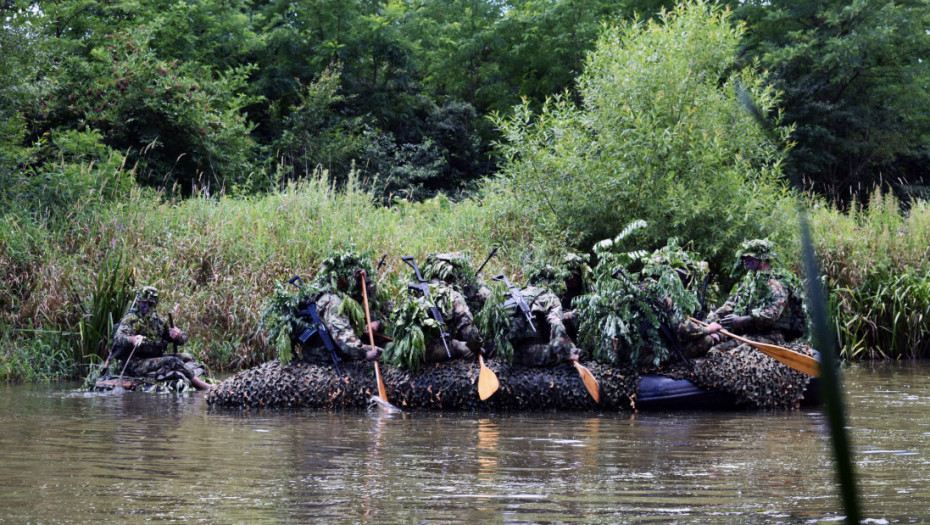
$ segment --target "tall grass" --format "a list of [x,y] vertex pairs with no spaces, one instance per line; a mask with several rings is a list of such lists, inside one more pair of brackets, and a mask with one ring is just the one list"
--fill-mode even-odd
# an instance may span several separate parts
[[[130,286],[154,285],[162,291],[161,313],[170,313],[191,336],[188,348],[215,370],[244,368],[272,358],[274,353],[258,329],[260,316],[276,282],[295,275],[314,276],[321,259],[333,250],[352,247],[375,258],[388,253],[388,269],[381,286],[396,293],[408,270],[397,258],[410,254],[421,262],[429,252],[463,250],[478,264],[495,244],[503,247],[484,273],[503,271],[519,277],[522,264],[535,253],[560,248],[558,240],[534,237],[534,218],[512,209],[512,196],[494,194],[455,203],[442,196],[423,202],[398,201],[386,208],[352,182],[337,191],[324,175],[265,196],[244,198],[193,198],[181,201],[164,200],[163,195],[134,188],[120,203],[81,204],[57,218],[9,212],[0,223],[0,268],[6,284],[0,288],[0,320],[4,349],[0,356],[0,380],[39,380],[80,373],[79,364],[93,361],[118,314],[124,310]],[[834,308],[834,329],[847,357],[907,357],[927,355],[930,329],[930,283],[927,240],[930,236],[930,205],[915,201],[906,210],[893,196],[876,193],[867,206],[855,206],[847,213],[825,205],[815,206],[810,221]]]
[[930,205],[925,201],[915,201],[906,206],[891,194],[875,190],[866,206],[854,203],[846,213],[830,206],[817,206],[812,214],[812,226],[825,277],[830,288],[834,328],[846,357],[885,358],[909,358],[930,356],[930,279]]
[[[311,180],[289,185],[281,191],[259,197],[239,198],[194,198],[182,201],[163,201],[162,195],[136,189],[121,203],[96,207],[93,212],[69,214],[67,220],[45,220],[40,224],[0,230],[0,257],[10,278],[24,281],[19,293],[0,295],[2,323],[12,331],[11,345],[26,350],[41,340],[48,344],[52,335],[15,330],[38,327],[71,337],[74,365],[99,351],[100,338],[110,328],[108,315],[120,308],[116,297],[131,281],[137,286],[152,285],[161,289],[160,313],[172,312],[177,323],[191,334],[189,348],[215,370],[249,367],[274,356],[258,327],[261,314],[277,280],[285,280],[295,274],[314,275],[322,258],[335,249],[352,247],[375,258],[387,253],[390,271],[381,284],[396,291],[400,277],[407,278],[407,267],[398,262],[401,255],[412,255],[421,262],[429,252],[457,250],[468,252],[477,264],[495,244],[503,247],[485,273],[501,270],[518,273],[527,246],[532,244],[528,217],[509,215],[491,199],[452,202],[442,196],[419,203],[400,201],[390,208],[375,205],[375,197],[361,190],[354,182],[337,191],[324,174]],[[113,260],[116,253],[123,255],[118,267],[100,262]]]

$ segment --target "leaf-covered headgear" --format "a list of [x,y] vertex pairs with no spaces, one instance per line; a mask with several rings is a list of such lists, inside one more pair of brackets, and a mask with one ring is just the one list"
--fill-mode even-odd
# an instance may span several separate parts
[[351,294],[358,289],[358,279],[357,275],[359,270],[365,270],[370,279],[373,270],[367,254],[359,254],[351,250],[334,252],[323,259],[320,270],[316,278],[317,283],[322,287],[330,286],[332,290],[339,290],[341,281],[347,288],[346,292]]
[[138,291],[136,297],[137,301],[142,301],[147,302],[153,305],[157,304],[159,300],[159,292],[155,287],[151,286],[145,286]]
[[754,257],[761,260],[776,260],[777,258],[773,243],[767,239],[755,239],[743,242],[737,253],[737,262],[746,257]]
[[464,286],[476,283],[475,272],[467,256],[460,252],[453,252],[449,253],[433,254],[427,256],[421,269],[424,278],[428,280],[436,279],[457,284],[464,287]]
[[708,273],[708,264],[700,259],[698,253],[685,250],[678,244],[677,238],[671,238],[665,246],[642,258],[643,267],[640,273],[644,277],[660,280],[663,275],[670,271],[674,271],[679,275],[683,282],[690,283],[700,283]]
[[547,288],[557,295],[562,296],[566,291],[565,281],[576,275],[585,281],[590,277],[591,270],[587,263],[588,256],[574,253],[569,253],[556,263],[544,263],[530,266],[525,275],[528,283],[532,285]]

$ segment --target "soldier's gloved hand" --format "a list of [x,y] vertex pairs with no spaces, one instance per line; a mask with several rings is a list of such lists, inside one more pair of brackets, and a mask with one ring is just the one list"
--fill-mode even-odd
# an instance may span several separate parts
[[563,321],[570,321],[574,319],[576,315],[575,311],[574,310],[571,310],[563,312]]
[[723,327],[729,330],[745,328],[752,322],[752,316],[739,316],[731,314],[718,321]]
[[174,340],[178,339],[181,335],[182,334],[181,330],[176,327],[172,327],[170,328],[169,329],[169,337]]
[[708,334],[713,334],[723,328],[721,325],[716,322],[709,322],[706,328]]
[[362,347],[366,352],[366,360],[372,361],[378,359],[380,355],[383,351],[383,349],[379,347],[373,347],[369,345],[363,345]]
[[141,345],[144,341],[145,337],[141,335],[137,335],[129,338],[129,341],[134,345],[132,346],[137,347]]

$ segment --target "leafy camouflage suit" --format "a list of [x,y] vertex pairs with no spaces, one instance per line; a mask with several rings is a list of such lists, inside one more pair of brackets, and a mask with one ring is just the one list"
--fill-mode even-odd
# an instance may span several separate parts
[[[447,354],[440,337],[427,342],[425,362],[441,362],[460,358],[468,360],[477,358],[477,353],[481,347],[482,339],[478,331],[473,324],[473,316],[464,295],[458,291],[451,285],[439,279],[434,279],[430,281],[431,296],[439,308],[446,326],[451,337],[447,339],[451,359]],[[419,297],[418,301],[425,304],[425,297]]]
[[[337,355],[342,361],[366,360],[366,353],[372,349],[369,344],[364,344],[356,334],[348,317],[341,312],[343,300],[337,293],[327,292],[321,294],[314,302],[320,319],[324,324],[330,335]],[[302,345],[302,353],[304,361],[315,363],[332,363],[332,357],[329,351],[324,345],[320,337],[313,337]]]
[[[670,296],[665,296],[663,300],[654,301],[663,314],[669,327],[668,334],[675,339],[667,344],[670,350],[668,355],[667,362],[674,362],[680,360],[678,353],[672,348],[676,345],[686,359],[690,359],[703,356],[714,346],[714,341],[709,331],[706,327],[687,319],[676,306]],[[655,366],[655,356],[654,347],[641,348],[638,359],[638,364],[643,367],[650,367]],[[622,361],[629,361],[631,356],[631,349],[623,348],[619,350]]]
[[[114,336],[115,358],[123,360],[131,358],[126,366],[126,374],[135,377],[145,377],[161,381],[175,379],[188,379],[202,375],[204,371],[203,366],[196,362],[190,354],[183,353],[166,355],[165,351],[169,343],[184,345],[189,338],[183,331],[179,338],[174,340],[170,337],[168,323],[154,312],[144,315],[134,308],[121,320]],[[141,334],[146,340],[134,349],[130,338]]]
[[[744,276],[733,295],[719,308],[708,316],[708,321],[718,321],[724,317],[732,314],[752,317],[751,325],[737,330],[742,334],[751,335],[750,339],[777,344],[782,344],[803,335],[805,323],[804,314],[799,300],[790,286],[785,283],[786,277],[776,270],[751,271]],[[737,346],[731,340],[720,346],[726,349]],[[752,290],[761,290],[760,294],[754,294]],[[753,301],[754,295],[760,298]]]
[[[563,319],[563,311],[560,299],[547,289],[530,285],[521,290],[522,296],[529,307],[536,331],[531,328],[528,320],[517,304],[509,304],[505,307],[510,319],[509,339],[514,348],[514,362],[528,366],[543,367],[556,365],[569,360],[570,356],[578,352],[567,332]],[[548,338],[546,331],[548,326]],[[544,319],[545,323],[539,321]]]

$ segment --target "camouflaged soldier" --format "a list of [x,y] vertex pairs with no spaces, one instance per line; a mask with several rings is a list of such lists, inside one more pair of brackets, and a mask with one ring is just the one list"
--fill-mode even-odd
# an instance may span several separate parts
[[[441,338],[428,341],[425,362],[441,362],[453,359],[477,359],[477,353],[481,351],[482,338],[474,325],[474,321],[471,304],[483,305],[491,292],[478,282],[468,260],[459,252],[428,255],[422,267],[424,279],[429,281],[432,298],[439,309],[451,337],[446,339],[451,357],[447,354]],[[421,296],[418,301],[425,303],[426,299]]]
[[[705,326],[686,319],[691,312],[681,312],[681,305],[676,304],[671,295],[663,293],[657,286],[664,273],[674,271],[682,287],[678,294],[686,294],[690,302],[684,306],[701,305],[691,290],[699,283],[705,283],[709,269],[707,262],[700,260],[696,253],[688,251],[679,246],[677,239],[669,239],[666,246],[656,250],[643,260],[643,267],[639,274],[645,279],[645,288],[651,289],[656,297],[654,301],[664,314],[670,328],[668,336],[673,338],[672,345],[676,346],[684,358],[689,359],[702,356],[722,340],[722,335],[718,333],[722,326],[715,322],[710,322]],[[672,362],[677,357],[675,352],[671,357]]]
[[114,336],[114,348],[112,357],[119,360],[129,360],[125,367],[125,373],[133,377],[149,378],[158,381],[185,380],[198,389],[208,389],[212,387],[200,378],[204,371],[204,367],[195,361],[192,355],[185,353],[165,354],[169,343],[179,347],[187,342],[188,336],[176,327],[169,327],[167,322],[154,312],[159,300],[158,290],[148,285],[139,291],[136,297],[136,306],[119,323]]
[[547,289],[559,298],[563,313],[562,321],[569,336],[572,340],[576,339],[578,334],[578,313],[572,304],[574,298],[589,292],[589,287],[592,271],[588,264],[588,257],[574,253],[567,253],[557,265],[547,265],[529,271],[530,281],[539,286]]
[[507,336],[514,348],[514,362],[525,366],[544,367],[554,366],[567,361],[579,361],[580,351],[574,344],[564,323],[561,299],[545,287],[538,286],[550,277],[549,269],[546,267],[530,275],[530,284],[519,292],[529,308],[533,323],[531,327],[530,321],[515,302],[509,301],[503,306],[510,318],[510,327]]
[[[357,335],[343,302],[354,301],[357,305],[363,302],[360,273],[361,269],[366,269],[366,283],[368,298],[375,297],[374,284],[368,276],[370,272],[355,254],[347,252],[340,257],[325,259],[315,282],[323,291],[312,298],[319,318],[328,332],[338,359],[347,361],[376,360],[384,350],[380,347],[368,345]],[[314,363],[333,363],[333,357],[321,337],[312,337],[300,346],[303,361]],[[372,320],[372,331],[377,332],[381,327],[381,321]]]
[[[708,316],[708,321],[717,321],[725,328],[737,334],[746,335],[751,339],[779,345],[802,336],[806,325],[802,302],[797,291],[796,277],[783,270],[772,269],[771,262],[777,259],[771,242],[757,239],[743,243],[738,253],[737,267],[743,266],[748,272],[738,284],[735,291],[725,304]],[[737,342],[729,341],[717,348],[724,349],[737,346]]]
[[467,257],[461,251],[428,255],[425,260],[422,269],[423,276],[427,280],[439,280],[450,286],[463,295],[472,314],[476,314],[484,305],[491,294],[491,290],[479,280]]

